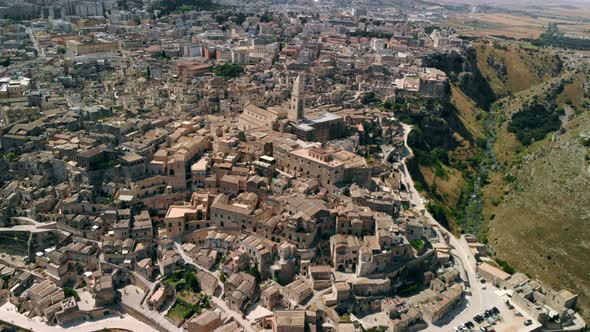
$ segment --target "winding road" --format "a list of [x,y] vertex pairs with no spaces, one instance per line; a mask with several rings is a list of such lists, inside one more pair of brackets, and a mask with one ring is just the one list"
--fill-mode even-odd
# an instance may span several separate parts
[[[448,243],[451,248],[451,254],[463,271],[460,271],[466,288],[471,294],[467,299],[467,303],[462,311],[442,326],[431,325],[426,331],[447,331],[451,328],[471,320],[474,316],[494,306],[502,309],[503,300],[496,292],[495,288],[489,285],[484,290],[478,279],[475,263],[476,261],[468,246],[446,229],[429,213],[424,204],[424,200],[418,191],[416,190],[414,182],[407,169],[406,162],[409,158],[413,158],[414,154],[407,142],[409,134],[412,130],[411,126],[402,123],[403,131],[404,144],[406,151],[400,161],[401,162],[400,169],[407,190],[410,196],[410,200],[412,205],[416,210],[424,212],[424,216],[429,220],[431,224],[436,226],[436,231],[443,235],[450,240]],[[386,156],[386,160],[390,156]]]

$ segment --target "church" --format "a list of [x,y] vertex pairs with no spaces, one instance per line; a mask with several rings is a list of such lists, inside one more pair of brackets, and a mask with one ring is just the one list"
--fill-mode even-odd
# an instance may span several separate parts
[[295,79],[293,83],[293,88],[291,96],[290,105],[287,111],[279,107],[275,107],[267,109],[256,106],[252,104],[246,104],[243,111],[240,115],[239,122],[239,128],[242,130],[248,130],[258,128],[266,128],[276,130],[280,129],[278,123],[286,118],[288,124],[287,128],[300,139],[306,141],[311,141],[324,142],[346,136],[346,126],[343,117],[333,113],[325,112],[309,118],[305,116],[305,76],[300,73]]

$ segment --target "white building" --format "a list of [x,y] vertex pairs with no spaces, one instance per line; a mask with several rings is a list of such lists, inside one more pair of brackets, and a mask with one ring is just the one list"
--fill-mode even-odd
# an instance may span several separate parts
[[22,97],[24,92],[30,89],[31,79],[23,76],[12,76],[0,78],[0,99],[15,98]]

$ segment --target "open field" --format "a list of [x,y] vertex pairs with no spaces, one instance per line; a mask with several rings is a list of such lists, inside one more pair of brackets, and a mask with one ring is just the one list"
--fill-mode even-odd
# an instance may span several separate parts
[[563,0],[558,3],[554,0],[521,0],[517,1],[511,0],[496,0],[492,1],[486,0],[438,0],[438,2],[445,4],[457,5],[480,6],[488,10],[492,7],[499,10],[526,13],[537,16],[580,20],[590,22],[590,3],[585,0]]
[[[532,14],[486,13],[463,13],[452,15],[443,23],[459,30],[460,34],[476,36],[504,36],[518,39],[523,38],[536,38],[546,30],[549,23],[555,22],[560,23],[559,27],[561,32],[576,34],[590,34],[590,22],[584,21],[577,17],[554,15],[545,17]],[[588,9],[588,17],[590,17],[590,9]]]

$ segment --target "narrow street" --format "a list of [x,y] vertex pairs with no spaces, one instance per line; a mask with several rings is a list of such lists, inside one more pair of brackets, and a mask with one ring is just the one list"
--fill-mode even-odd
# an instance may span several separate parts
[[200,270],[202,270],[208,272],[214,276],[217,280],[219,286],[221,290],[219,297],[222,297],[224,293],[224,286],[223,282],[219,279],[219,272],[217,271],[213,272],[211,271],[206,269],[200,265],[195,262],[192,257],[191,257],[182,249],[181,244],[180,242],[175,241],[174,244],[177,251],[185,262],[195,267]]
[[230,309],[222,298],[224,293],[224,287],[223,283],[219,278],[217,271],[215,273],[208,270],[196,263],[194,261],[182,248],[180,242],[176,241],[174,243],[177,251],[181,256],[185,262],[196,267],[201,270],[211,273],[217,280],[218,284],[221,288],[221,292],[219,296],[212,296],[211,299],[215,304],[229,315],[235,319],[247,332],[255,332],[251,325],[247,320],[242,317],[241,313],[238,313]]
[[226,305],[225,301],[218,297],[212,297],[212,301],[220,308],[226,312],[226,314],[230,315],[232,317],[243,327],[246,332],[255,332],[251,325],[247,320],[242,317],[242,315],[232,310]]

